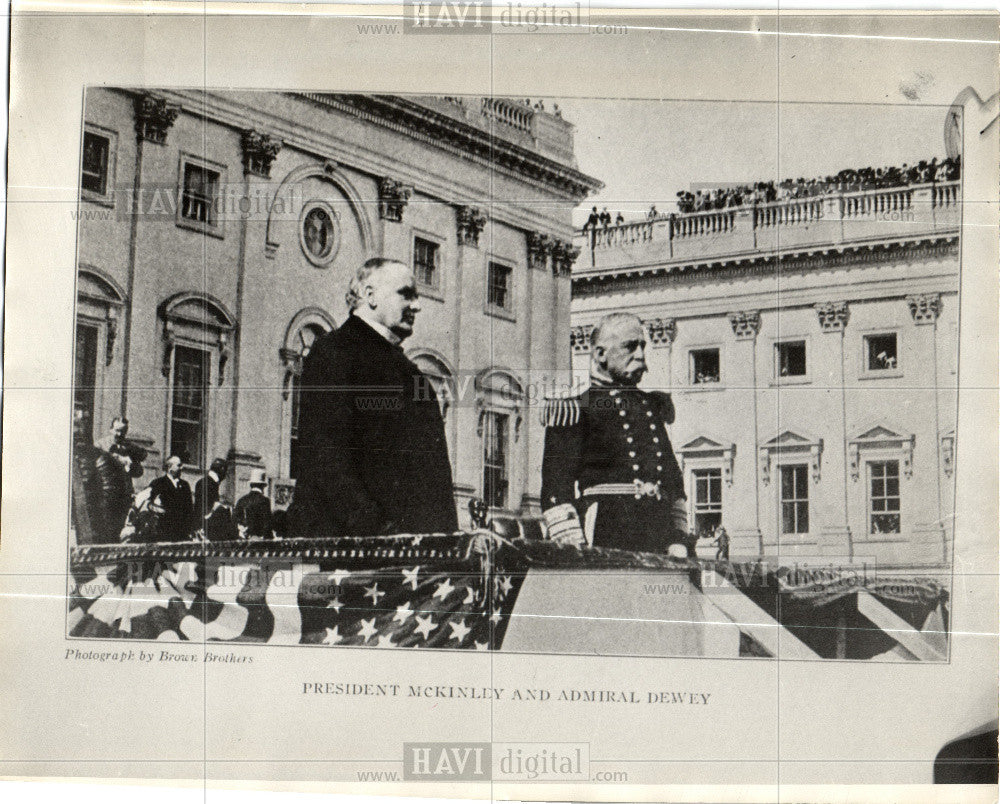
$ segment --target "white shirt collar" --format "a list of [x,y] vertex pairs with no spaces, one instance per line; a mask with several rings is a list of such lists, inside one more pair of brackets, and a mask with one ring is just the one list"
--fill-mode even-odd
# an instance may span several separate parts
[[364,315],[363,311],[355,311],[353,314],[363,321],[380,335],[393,345],[399,345],[402,339],[382,324],[369,318]]

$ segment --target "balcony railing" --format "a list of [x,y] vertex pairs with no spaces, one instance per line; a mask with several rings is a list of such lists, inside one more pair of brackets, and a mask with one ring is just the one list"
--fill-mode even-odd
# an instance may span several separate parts
[[675,259],[700,258],[804,246],[909,237],[959,229],[961,201],[960,181],[829,194],[747,206],[660,216],[652,219],[583,231],[582,244],[590,253],[589,266],[585,255],[577,265],[580,270]]

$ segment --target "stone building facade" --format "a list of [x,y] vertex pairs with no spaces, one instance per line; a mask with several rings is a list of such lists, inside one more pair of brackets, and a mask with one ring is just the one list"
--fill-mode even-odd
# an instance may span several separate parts
[[[781,561],[827,557],[833,563],[944,564],[950,555],[957,398],[960,181],[825,195],[760,205],[676,215],[589,231],[577,241],[583,251],[574,269],[571,346],[575,373],[587,371],[590,329],[603,314],[624,309],[638,314],[647,327],[649,373],[642,384],[672,391],[678,416],[670,434],[688,485],[690,529],[707,533],[721,523],[730,535],[732,556],[780,555]],[[715,554],[705,541],[698,549],[704,556]]]
[[528,382],[567,370],[573,207],[602,185],[575,168],[572,124],[520,102],[501,99],[174,90],[155,92],[93,87],[85,98],[78,250],[75,405],[94,438],[104,434],[117,414],[130,418],[130,437],[148,451],[141,485],[160,472],[165,457],[181,454],[188,478],[199,476],[215,456],[230,461],[225,497],[244,494],[251,469],[266,468],[275,505],[284,508],[293,492],[296,469],[297,378],[313,338],[343,321],[349,276],[369,256],[394,257],[415,267],[424,307],[405,349],[441,389],[461,517],[471,496],[486,496],[497,510],[537,514],[542,438],[537,416],[528,416]]

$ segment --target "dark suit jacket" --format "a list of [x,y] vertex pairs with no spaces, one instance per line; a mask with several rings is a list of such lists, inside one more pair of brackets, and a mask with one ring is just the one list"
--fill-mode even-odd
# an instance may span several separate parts
[[270,502],[264,494],[256,490],[252,490],[237,501],[234,511],[233,519],[237,527],[243,525],[246,529],[246,537],[251,538],[272,538],[271,515],[271,509]]
[[196,482],[194,490],[194,504],[192,522],[192,528],[197,529],[205,527],[205,520],[212,513],[214,505],[219,499],[219,483],[207,474]]
[[160,521],[160,540],[165,541],[187,541],[190,535],[190,526],[193,508],[190,485],[184,479],[179,479],[176,488],[165,474],[155,479],[150,483],[151,499],[159,497],[165,512]]
[[317,340],[305,360],[301,380],[299,442],[304,468],[297,479],[294,499],[289,511],[291,535],[301,537],[406,533],[453,532],[458,528],[447,443],[437,397],[428,380],[402,351],[353,314],[341,327]]

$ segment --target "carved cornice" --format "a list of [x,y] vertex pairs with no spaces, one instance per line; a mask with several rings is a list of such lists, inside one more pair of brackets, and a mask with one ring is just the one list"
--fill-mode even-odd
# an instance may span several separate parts
[[573,353],[582,354],[590,351],[591,345],[591,334],[594,328],[594,325],[582,325],[572,327],[570,331],[570,342]]
[[482,214],[478,208],[469,206],[459,206],[456,211],[457,237],[459,245],[464,245],[479,248],[479,237],[487,221],[486,216]]
[[912,294],[906,299],[915,324],[920,325],[934,324],[939,316],[942,306],[940,293]]
[[254,130],[246,130],[242,133],[241,140],[243,152],[243,164],[245,174],[258,176],[262,178],[270,178],[270,172],[273,161],[283,146],[281,141],[270,136]]
[[137,139],[161,145],[165,144],[167,134],[177,117],[180,110],[178,106],[168,103],[164,98],[147,93],[139,95],[134,99],[135,127]]
[[497,166],[515,175],[526,177],[579,200],[603,188],[603,183],[574,169],[496,136],[495,132],[483,130],[423,106],[414,100],[399,96],[303,92],[294,94],[318,104],[346,112],[439,147],[456,149],[485,163]]
[[804,274],[815,270],[830,269],[924,258],[929,259],[944,258],[957,256],[958,236],[954,234],[917,242],[881,244],[838,250],[827,249],[820,253],[774,253],[709,260],[687,263],[659,264],[638,268],[625,267],[600,273],[576,274],[573,280],[573,296],[595,295],[618,290],[632,290],[689,284],[715,280],[721,276],[734,279],[776,275],[779,270],[782,275]]
[[842,332],[845,328],[848,322],[849,316],[849,308],[846,301],[832,302],[819,303],[815,305],[821,328],[824,332]]
[[566,241],[556,240],[553,246],[552,254],[553,258],[552,266],[554,275],[559,276],[569,276],[571,272],[572,266],[580,253],[579,248]]
[[527,232],[526,236],[529,267],[536,269],[543,270],[547,267],[549,257],[553,253],[555,242],[546,234],[535,232]]
[[746,311],[732,312],[728,314],[728,318],[737,340],[751,340],[755,339],[760,329],[760,311],[752,310],[754,311]]
[[383,177],[379,184],[379,213],[381,218],[393,222],[401,222],[404,210],[413,192],[413,188],[401,182],[388,177]]
[[656,347],[671,346],[676,336],[677,327],[676,320],[672,318],[658,318],[645,320],[642,322],[647,329],[652,345]]

